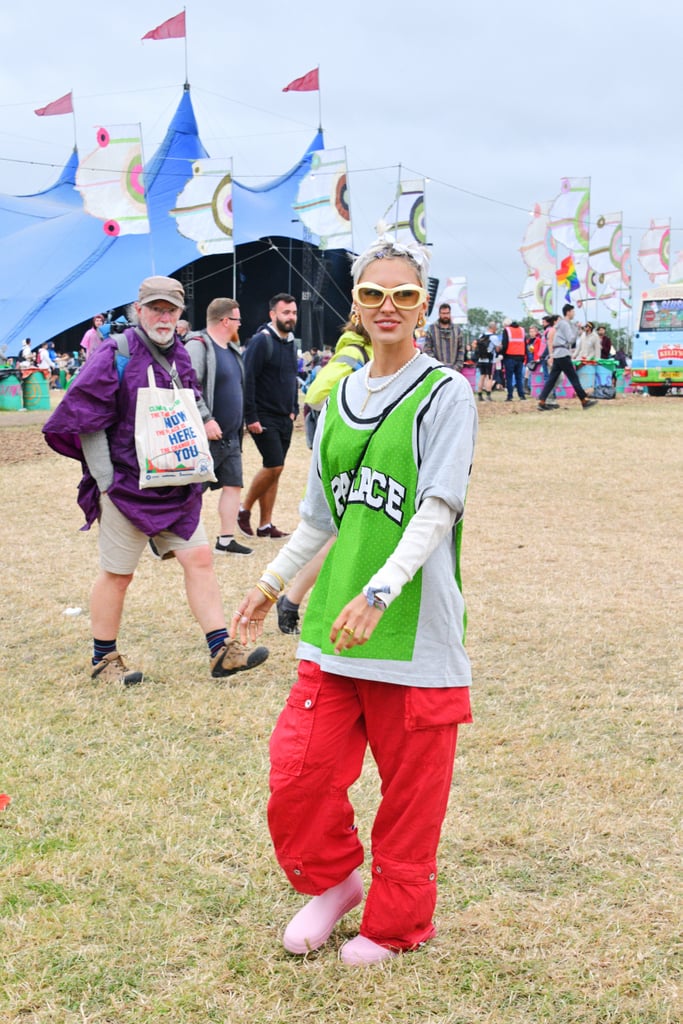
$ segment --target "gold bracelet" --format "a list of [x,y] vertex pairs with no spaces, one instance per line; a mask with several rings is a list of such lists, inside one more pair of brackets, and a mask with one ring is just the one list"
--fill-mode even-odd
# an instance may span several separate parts
[[267,599],[273,603],[277,602],[277,597],[267,590],[265,586],[258,582],[255,586]]
[[276,600],[280,592],[275,590],[275,589],[267,580],[262,577],[258,582],[258,585],[264,587]]
[[278,574],[269,569],[266,569],[265,572],[271,576],[272,576],[279,582],[280,586],[280,592],[283,592],[286,588],[286,584],[283,578]]

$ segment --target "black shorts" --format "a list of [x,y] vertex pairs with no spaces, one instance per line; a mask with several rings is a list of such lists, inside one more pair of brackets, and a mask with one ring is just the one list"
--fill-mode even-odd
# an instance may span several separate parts
[[483,361],[477,361],[477,369],[481,375],[487,376],[491,376],[492,369],[492,365],[491,361]]
[[214,471],[217,481],[206,485],[212,490],[224,487],[243,487],[241,443],[241,438],[239,434],[234,434],[216,441],[210,441],[210,448],[214,463]]
[[259,421],[264,429],[264,433],[251,435],[261,455],[264,468],[276,468],[284,465],[286,455],[290,446],[293,429],[293,420],[288,416],[269,416],[263,415],[259,417]]

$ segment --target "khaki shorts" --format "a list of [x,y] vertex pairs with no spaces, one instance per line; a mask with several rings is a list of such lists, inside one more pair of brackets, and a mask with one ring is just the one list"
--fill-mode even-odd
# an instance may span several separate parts
[[[119,575],[128,575],[134,573],[140,558],[148,542],[148,536],[140,531],[120,512],[107,495],[103,494],[100,499],[101,514],[99,526],[99,539],[100,567],[107,572]],[[208,541],[204,525],[200,522],[196,530],[189,540],[185,540],[168,530],[156,534],[154,538],[155,544],[161,556],[167,553],[207,545]]]

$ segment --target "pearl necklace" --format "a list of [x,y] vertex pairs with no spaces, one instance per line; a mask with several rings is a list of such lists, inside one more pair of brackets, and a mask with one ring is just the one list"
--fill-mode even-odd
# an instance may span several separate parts
[[364,382],[367,393],[360,411],[363,413],[372,395],[382,392],[392,384],[418,357],[421,353],[417,349],[413,356],[393,374],[376,387],[372,388],[369,383],[370,370],[374,364],[372,360],[366,365],[364,373]]

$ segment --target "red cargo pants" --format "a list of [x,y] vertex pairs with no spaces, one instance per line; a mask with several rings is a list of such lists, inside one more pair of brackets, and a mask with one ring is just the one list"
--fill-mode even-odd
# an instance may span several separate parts
[[275,727],[270,743],[271,763],[268,821],[278,861],[297,891],[315,896],[338,884],[363,862],[364,855],[347,790],[359,777],[368,743],[377,764],[381,781],[381,800],[372,829],[372,879],[359,932],[369,939],[394,949],[409,949],[435,935],[432,918],[436,902],[436,854],[451,784],[458,724],[472,721],[468,687],[424,688],[369,681],[323,672],[314,662],[301,661],[298,676]]

